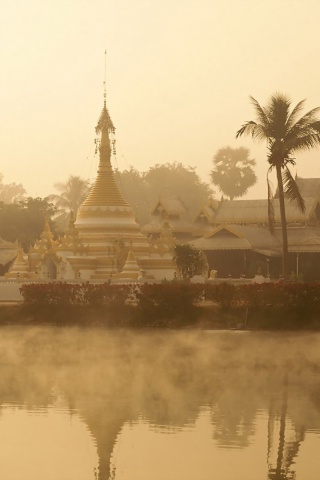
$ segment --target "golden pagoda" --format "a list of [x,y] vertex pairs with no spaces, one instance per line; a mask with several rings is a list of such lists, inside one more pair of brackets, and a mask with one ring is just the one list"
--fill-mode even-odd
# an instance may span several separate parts
[[139,267],[143,271],[149,270],[152,278],[169,278],[173,276],[174,268],[169,248],[166,253],[162,250],[158,252],[150,244],[146,236],[141,233],[140,226],[136,221],[131,207],[122,194],[115,180],[111,162],[111,157],[114,146],[111,136],[116,132],[106,105],[106,93],[104,93],[104,105],[96,129],[98,137],[99,163],[96,180],[88,196],[79,209],[75,223],[75,227],[83,244],[88,247],[88,254],[81,257],[77,256],[69,257],[68,260],[75,271],[80,272],[81,278],[87,280],[105,280],[113,277],[117,278],[124,267],[128,268],[128,254],[130,250],[129,259],[135,258],[136,264],[135,277]]

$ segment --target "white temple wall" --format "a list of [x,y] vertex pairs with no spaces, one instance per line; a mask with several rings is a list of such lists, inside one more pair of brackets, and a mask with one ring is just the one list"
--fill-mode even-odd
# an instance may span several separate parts
[[153,276],[156,281],[161,281],[165,279],[169,281],[173,280],[175,277],[175,270],[173,269],[146,269],[145,272],[145,277],[148,277],[149,275]]
[[79,279],[83,281],[90,281],[91,276],[94,274],[94,270],[92,270],[80,269],[78,275]]
[[63,281],[68,280],[75,280],[75,273],[71,265],[68,261],[63,260],[59,265],[57,272],[57,280]]
[[6,302],[15,301],[23,301],[23,297],[21,295],[19,290],[22,285],[23,282],[21,282],[14,280],[15,281],[0,280],[0,301],[8,301]]

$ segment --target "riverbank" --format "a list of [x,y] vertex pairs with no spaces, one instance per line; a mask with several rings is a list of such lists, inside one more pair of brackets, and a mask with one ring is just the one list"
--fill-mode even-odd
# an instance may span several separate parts
[[207,329],[218,329],[279,330],[320,330],[320,309],[311,308],[303,309],[282,308],[270,306],[266,308],[248,308],[230,307],[224,308],[213,303],[209,304],[189,306],[188,311],[165,311],[161,308],[154,307],[146,310],[134,305],[125,305],[114,307],[107,305],[92,306],[86,305],[42,306],[8,303],[0,303],[0,325],[41,325],[68,326],[118,328],[130,328]]

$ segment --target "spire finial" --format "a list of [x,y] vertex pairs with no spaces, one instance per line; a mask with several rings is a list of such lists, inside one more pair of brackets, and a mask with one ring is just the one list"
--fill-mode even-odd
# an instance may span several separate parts
[[107,50],[105,50],[105,57],[104,74],[104,83],[103,81],[104,87],[104,95],[103,93],[104,99],[104,105],[106,108],[106,62]]

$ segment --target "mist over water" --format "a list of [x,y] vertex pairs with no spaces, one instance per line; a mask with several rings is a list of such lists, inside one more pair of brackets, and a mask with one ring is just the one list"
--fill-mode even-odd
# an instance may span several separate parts
[[[0,332],[0,436],[4,446],[4,455],[0,460],[0,476],[9,480],[19,478],[38,480],[109,479],[189,479],[209,480],[218,474],[219,479],[231,480],[284,479],[311,480],[319,478],[320,467],[316,467],[317,452],[320,446],[320,333],[217,332],[203,331],[142,331],[65,328],[47,328],[3,327]],[[19,457],[22,461],[9,464],[4,459],[7,448],[6,458]]]

